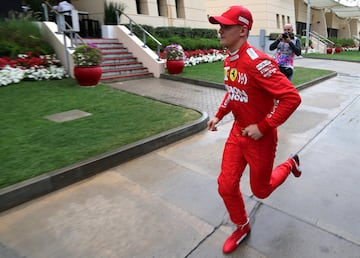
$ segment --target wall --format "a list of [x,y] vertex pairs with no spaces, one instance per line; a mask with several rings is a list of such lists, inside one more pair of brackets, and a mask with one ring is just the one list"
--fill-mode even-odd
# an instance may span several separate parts
[[311,22],[312,28],[311,26],[311,31],[314,31],[325,37],[327,37],[327,28],[328,26],[327,21],[325,15],[325,11],[323,10],[317,10],[313,9],[311,12]]
[[[160,8],[157,7],[157,0],[141,0],[141,7],[143,14],[137,14],[136,0],[110,0],[113,2],[125,3],[126,7],[125,12],[128,15],[138,24],[146,24],[154,27],[163,26],[172,26],[198,28],[219,28],[209,23],[207,19],[207,15],[219,15],[228,9],[229,6],[240,4],[247,7],[252,12],[254,21],[252,35],[259,35],[260,30],[265,29],[267,35],[274,32],[281,32],[284,23],[291,22],[294,26],[297,20],[306,23],[307,7],[303,0],[243,0],[240,2],[236,0],[179,0],[180,5],[178,14],[185,17],[177,17],[175,0],[160,0]],[[89,12],[90,18],[98,20],[103,25],[103,10],[104,0],[72,0],[72,2],[78,10]],[[313,18],[312,24],[320,34],[326,35],[326,27],[339,28],[340,19],[332,17],[330,22],[328,15],[324,16],[320,11],[312,9]],[[359,31],[360,26],[358,22],[355,28],[350,28],[351,34]],[[124,24],[128,22],[123,15],[122,21]],[[157,12],[159,8],[161,15]],[[278,21],[277,14],[279,15]],[[320,21],[320,23],[315,22]]]
[[[162,5],[161,7],[161,12],[164,12],[163,16],[159,16],[158,12],[157,1],[155,0],[145,0],[141,2],[141,8],[142,14],[137,14],[136,0],[129,1],[121,0],[111,0],[111,2],[125,3],[126,7],[124,11],[127,15],[139,24],[146,24],[154,27],[163,26],[193,27],[206,28],[209,26],[207,21],[206,12],[204,6],[204,0],[199,0],[195,1],[189,0],[184,0],[184,8],[183,12],[185,15],[186,19],[177,17],[176,15],[175,0],[160,1],[160,3],[166,3],[166,6]],[[89,17],[99,21],[103,26],[104,0],[72,0],[73,5],[79,10],[89,12]],[[121,17],[122,21],[120,22],[127,22],[126,17]]]

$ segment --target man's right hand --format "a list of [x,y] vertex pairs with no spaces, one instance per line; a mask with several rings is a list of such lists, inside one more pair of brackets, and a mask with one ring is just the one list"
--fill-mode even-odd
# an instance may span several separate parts
[[216,126],[220,120],[216,117],[214,117],[207,122],[208,128],[208,130],[213,131],[217,131],[217,127]]

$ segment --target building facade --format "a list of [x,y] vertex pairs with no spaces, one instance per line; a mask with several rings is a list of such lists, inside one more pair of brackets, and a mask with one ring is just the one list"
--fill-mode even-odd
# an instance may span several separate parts
[[[251,37],[259,37],[264,34],[268,36],[271,33],[277,33],[282,32],[283,25],[287,23],[293,24],[298,35],[305,35],[305,31],[308,12],[307,11],[307,2],[311,2],[310,22],[311,26],[310,30],[327,37],[350,38],[355,37],[360,37],[360,1],[346,0],[341,0],[350,4],[358,3],[358,6],[352,7],[340,5],[338,0],[324,0],[320,1],[313,0],[309,1],[305,0],[242,0],[241,5],[245,6],[252,11],[254,21],[251,33]],[[207,20],[207,15],[218,15],[225,11],[229,6],[239,4],[240,1],[230,0],[127,0],[111,0],[111,2],[116,2],[125,4],[125,13],[138,24],[143,24],[150,25],[154,27],[169,26],[199,28],[218,28],[218,26],[212,25]],[[88,12],[91,19],[98,20],[100,24],[103,24],[104,10],[104,0],[71,0],[75,7],[79,10]],[[346,11],[352,11],[352,17],[341,15],[333,10],[339,10],[340,7]],[[127,24],[126,17],[122,16],[120,21]]]

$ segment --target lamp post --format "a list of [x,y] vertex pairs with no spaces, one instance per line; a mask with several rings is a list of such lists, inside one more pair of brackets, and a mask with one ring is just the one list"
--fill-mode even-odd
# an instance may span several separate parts
[[309,36],[310,32],[309,34],[310,28],[310,19],[311,5],[310,0],[307,0],[307,13],[306,30],[306,38],[305,47],[305,51],[306,55],[308,53],[309,43]]

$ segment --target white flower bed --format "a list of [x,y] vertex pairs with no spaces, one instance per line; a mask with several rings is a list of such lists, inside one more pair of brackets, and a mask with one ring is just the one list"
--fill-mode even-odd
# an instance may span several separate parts
[[67,74],[63,67],[57,67],[56,65],[52,65],[47,68],[38,68],[32,67],[28,69],[13,68],[7,65],[2,69],[0,71],[0,86],[5,86],[11,84],[18,83],[23,80],[37,80],[35,81],[42,80],[61,79],[69,76]]
[[185,65],[186,67],[190,66],[194,66],[203,63],[210,63],[219,61],[223,61],[225,58],[227,56],[219,52],[216,53],[210,54],[197,56],[193,56],[185,60]]

